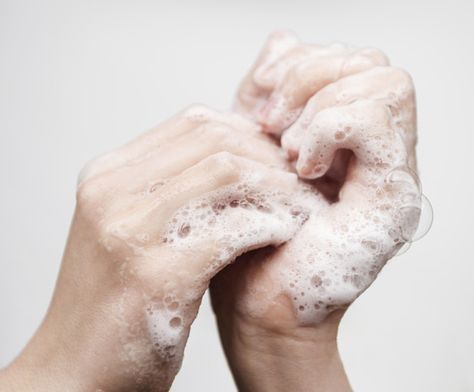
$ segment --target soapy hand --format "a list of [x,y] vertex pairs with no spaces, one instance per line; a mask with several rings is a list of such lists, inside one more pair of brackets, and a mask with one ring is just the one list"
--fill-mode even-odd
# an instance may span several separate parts
[[298,118],[310,97],[327,85],[346,76],[366,70],[378,65],[383,66],[388,65],[388,59],[380,50],[372,48],[355,49],[343,44],[334,44],[326,46],[302,43],[292,32],[279,31],[272,34],[267,41],[254,65],[242,82],[236,97],[235,110],[263,125],[265,131],[274,134],[279,135]]
[[[46,320],[21,357],[11,368],[39,370],[21,377],[23,385],[28,384],[28,376],[35,391],[47,390],[90,391],[102,390],[167,391],[179,368],[191,324],[196,316],[201,299],[212,277],[243,252],[269,245],[278,245],[290,239],[306,220],[304,210],[294,214],[292,195],[297,182],[297,176],[287,171],[287,163],[277,147],[251,123],[238,115],[217,113],[201,106],[194,106],[128,144],[95,160],[84,168],[79,179],[76,210],[55,295]],[[25,390],[11,383],[10,390]]]
[[[180,366],[186,341],[203,295],[211,280],[212,298],[223,343],[240,390],[261,391],[346,391],[349,387],[335,349],[337,324],[345,308],[371,284],[384,264],[414,234],[420,214],[420,186],[416,177],[416,122],[414,89],[410,78],[404,71],[388,66],[386,55],[375,49],[356,49],[341,45],[322,46],[301,44],[292,33],[273,34],[255,65],[241,85],[235,107],[240,114],[220,113],[195,105],[128,144],[91,162],[80,174],[77,193],[77,205],[55,294],[47,317],[25,351],[0,377],[0,388],[11,390],[60,391],[168,390]],[[282,149],[272,141],[279,137]]]
[[[229,317],[222,315],[221,309],[232,307],[241,318],[269,329],[283,329],[320,323],[334,310],[345,308],[371,284],[383,266],[415,232],[420,214],[421,193],[416,174],[416,121],[414,88],[409,75],[404,71],[389,66],[386,56],[376,49],[358,50],[339,45],[320,46],[302,44],[290,33],[276,33],[271,36],[256,64],[242,83],[237,95],[236,110],[259,123],[265,132],[281,136],[281,145],[300,177],[312,185],[314,192],[320,191],[324,196],[312,205],[310,219],[291,241],[277,249],[253,253],[221,273],[213,282],[214,305],[219,319]],[[232,293],[226,296],[221,287]]]
[[212,301],[225,351],[239,389],[253,391],[351,391],[339,357],[336,342],[339,322],[346,308],[372,283],[383,266],[416,231],[421,209],[421,192],[416,173],[416,113],[414,87],[407,72],[389,66],[387,57],[377,49],[356,49],[341,45],[320,46],[303,44],[291,33],[279,32],[271,36],[252,69],[243,81],[237,94],[235,110],[259,124],[264,131],[278,138],[294,170],[310,186],[312,199],[307,207],[310,211],[310,218],[296,236],[277,249],[269,248],[244,255],[214,278],[211,283]]

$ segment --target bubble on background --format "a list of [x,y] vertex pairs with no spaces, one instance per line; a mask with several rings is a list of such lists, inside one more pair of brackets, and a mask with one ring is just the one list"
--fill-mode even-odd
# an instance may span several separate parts
[[412,236],[412,239],[404,244],[397,253],[396,256],[400,256],[407,252],[410,248],[412,243],[421,239],[428,233],[432,226],[434,217],[433,207],[426,195],[422,194],[421,199],[421,212],[419,222],[416,230]]

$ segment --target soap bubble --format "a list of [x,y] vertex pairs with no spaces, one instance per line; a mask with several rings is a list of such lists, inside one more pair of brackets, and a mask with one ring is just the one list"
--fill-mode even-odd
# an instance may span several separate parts
[[433,209],[431,204],[428,198],[423,194],[421,199],[422,203],[421,204],[421,215],[419,221],[418,226],[412,238],[412,241],[416,241],[424,237],[429,231],[433,223]]
[[421,212],[418,225],[415,231],[411,236],[411,240],[406,242],[400,249],[396,254],[397,257],[405,253],[410,248],[412,243],[424,237],[429,231],[433,223],[433,209],[431,204],[428,198],[422,193],[421,200]]

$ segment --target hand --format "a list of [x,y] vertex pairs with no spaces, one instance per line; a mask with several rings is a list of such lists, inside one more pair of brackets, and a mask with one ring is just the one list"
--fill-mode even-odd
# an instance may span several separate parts
[[328,46],[304,44],[291,32],[280,31],[272,34],[267,41],[254,65],[242,82],[236,97],[235,110],[261,124],[266,132],[279,135],[295,121],[301,113],[307,101],[317,92],[327,85],[346,76],[361,72],[374,67],[388,65],[388,60],[384,53],[374,48],[355,49],[342,44],[333,44]]
[[275,250],[258,251],[242,257],[212,280],[212,298],[224,347],[238,384],[242,390],[350,390],[336,348],[337,327],[345,308],[359,296],[373,281],[382,267],[412,235],[417,226],[420,210],[420,190],[414,171],[416,167],[415,147],[416,129],[414,90],[410,77],[403,71],[387,66],[387,59],[377,50],[355,51],[340,47],[318,47],[298,44],[293,36],[280,33],[271,37],[252,72],[243,82],[237,96],[237,110],[260,123],[266,132],[282,136],[281,143],[300,176],[312,184],[314,191],[324,195],[312,207],[311,217],[300,232],[288,243]]
[[216,273],[244,252],[264,246],[281,244],[291,238],[304,222],[303,215],[293,216],[291,194],[297,182],[296,176],[283,170],[287,165],[280,151],[251,123],[235,114],[221,114],[202,107],[194,106],[128,144],[93,161],[81,172],[77,193],[77,205],[53,301],[41,327],[20,357],[5,371],[0,374],[0,389],[20,391],[167,391],[179,368],[188,334],[209,281]]

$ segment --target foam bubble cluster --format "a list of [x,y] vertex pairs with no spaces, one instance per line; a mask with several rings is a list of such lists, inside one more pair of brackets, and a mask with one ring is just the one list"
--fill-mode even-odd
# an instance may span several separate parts
[[[259,299],[260,303],[255,303],[255,295],[245,295],[241,300],[241,310],[262,313],[272,304],[272,300],[283,293],[291,299],[296,317],[303,324],[317,323],[335,309],[347,306],[371,284],[385,263],[415,237],[422,209],[422,191],[416,172],[416,108],[414,87],[411,78],[405,71],[389,66],[388,60],[383,53],[375,49],[358,50],[342,46],[303,45],[294,36],[272,37],[253,71],[253,77],[244,80],[237,98],[237,110],[260,123],[264,131],[281,136],[282,147],[293,162],[300,177],[310,181],[336,177],[343,183],[334,203],[315,202],[311,207],[310,218],[296,236],[276,252],[266,256],[267,271],[278,287]],[[260,290],[255,285],[246,291],[255,294]],[[279,39],[292,45],[277,45]],[[340,156],[350,157],[345,162]]]
[[[180,344],[184,341],[189,327],[195,316],[195,303],[200,299],[210,280],[219,271],[244,252],[269,245],[279,245],[294,237],[309,218],[310,212],[323,199],[319,193],[310,187],[301,185],[291,195],[281,190],[258,190],[257,185],[261,180],[257,174],[253,176],[245,176],[240,182],[191,200],[176,211],[165,226],[162,235],[162,246],[181,256],[190,255],[186,266],[176,265],[176,274],[182,274],[182,285],[186,281],[185,290],[178,290],[174,287],[165,290],[163,298],[155,299],[148,307],[146,313],[148,327],[154,346],[163,358],[178,360],[182,352]],[[203,256],[208,259],[205,265],[193,266],[193,257],[199,253],[202,248],[210,252]]]
[[164,236],[164,242],[180,248],[192,249],[207,239],[212,239],[217,249],[217,254],[206,272],[212,274],[230,259],[237,257],[241,252],[250,250],[256,246],[260,247],[266,243],[281,244],[291,237],[308,218],[309,211],[295,198],[277,190],[270,192],[252,192],[246,184],[241,184],[229,189],[215,193],[208,197],[197,199],[178,210],[170,222]]
[[[405,177],[394,182],[392,172],[386,182],[375,188],[371,199],[365,200],[354,198],[326,210],[319,210],[319,214],[312,217],[295,238],[285,246],[285,262],[279,266],[279,281],[282,288],[293,301],[295,311],[299,320],[304,323],[312,323],[322,321],[331,310],[347,306],[370,285],[388,259],[392,257],[405,242],[410,240],[416,228],[420,213],[420,200],[416,185],[411,182],[405,182]],[[410,178],[407,172],[403,172],[405,176]]]

